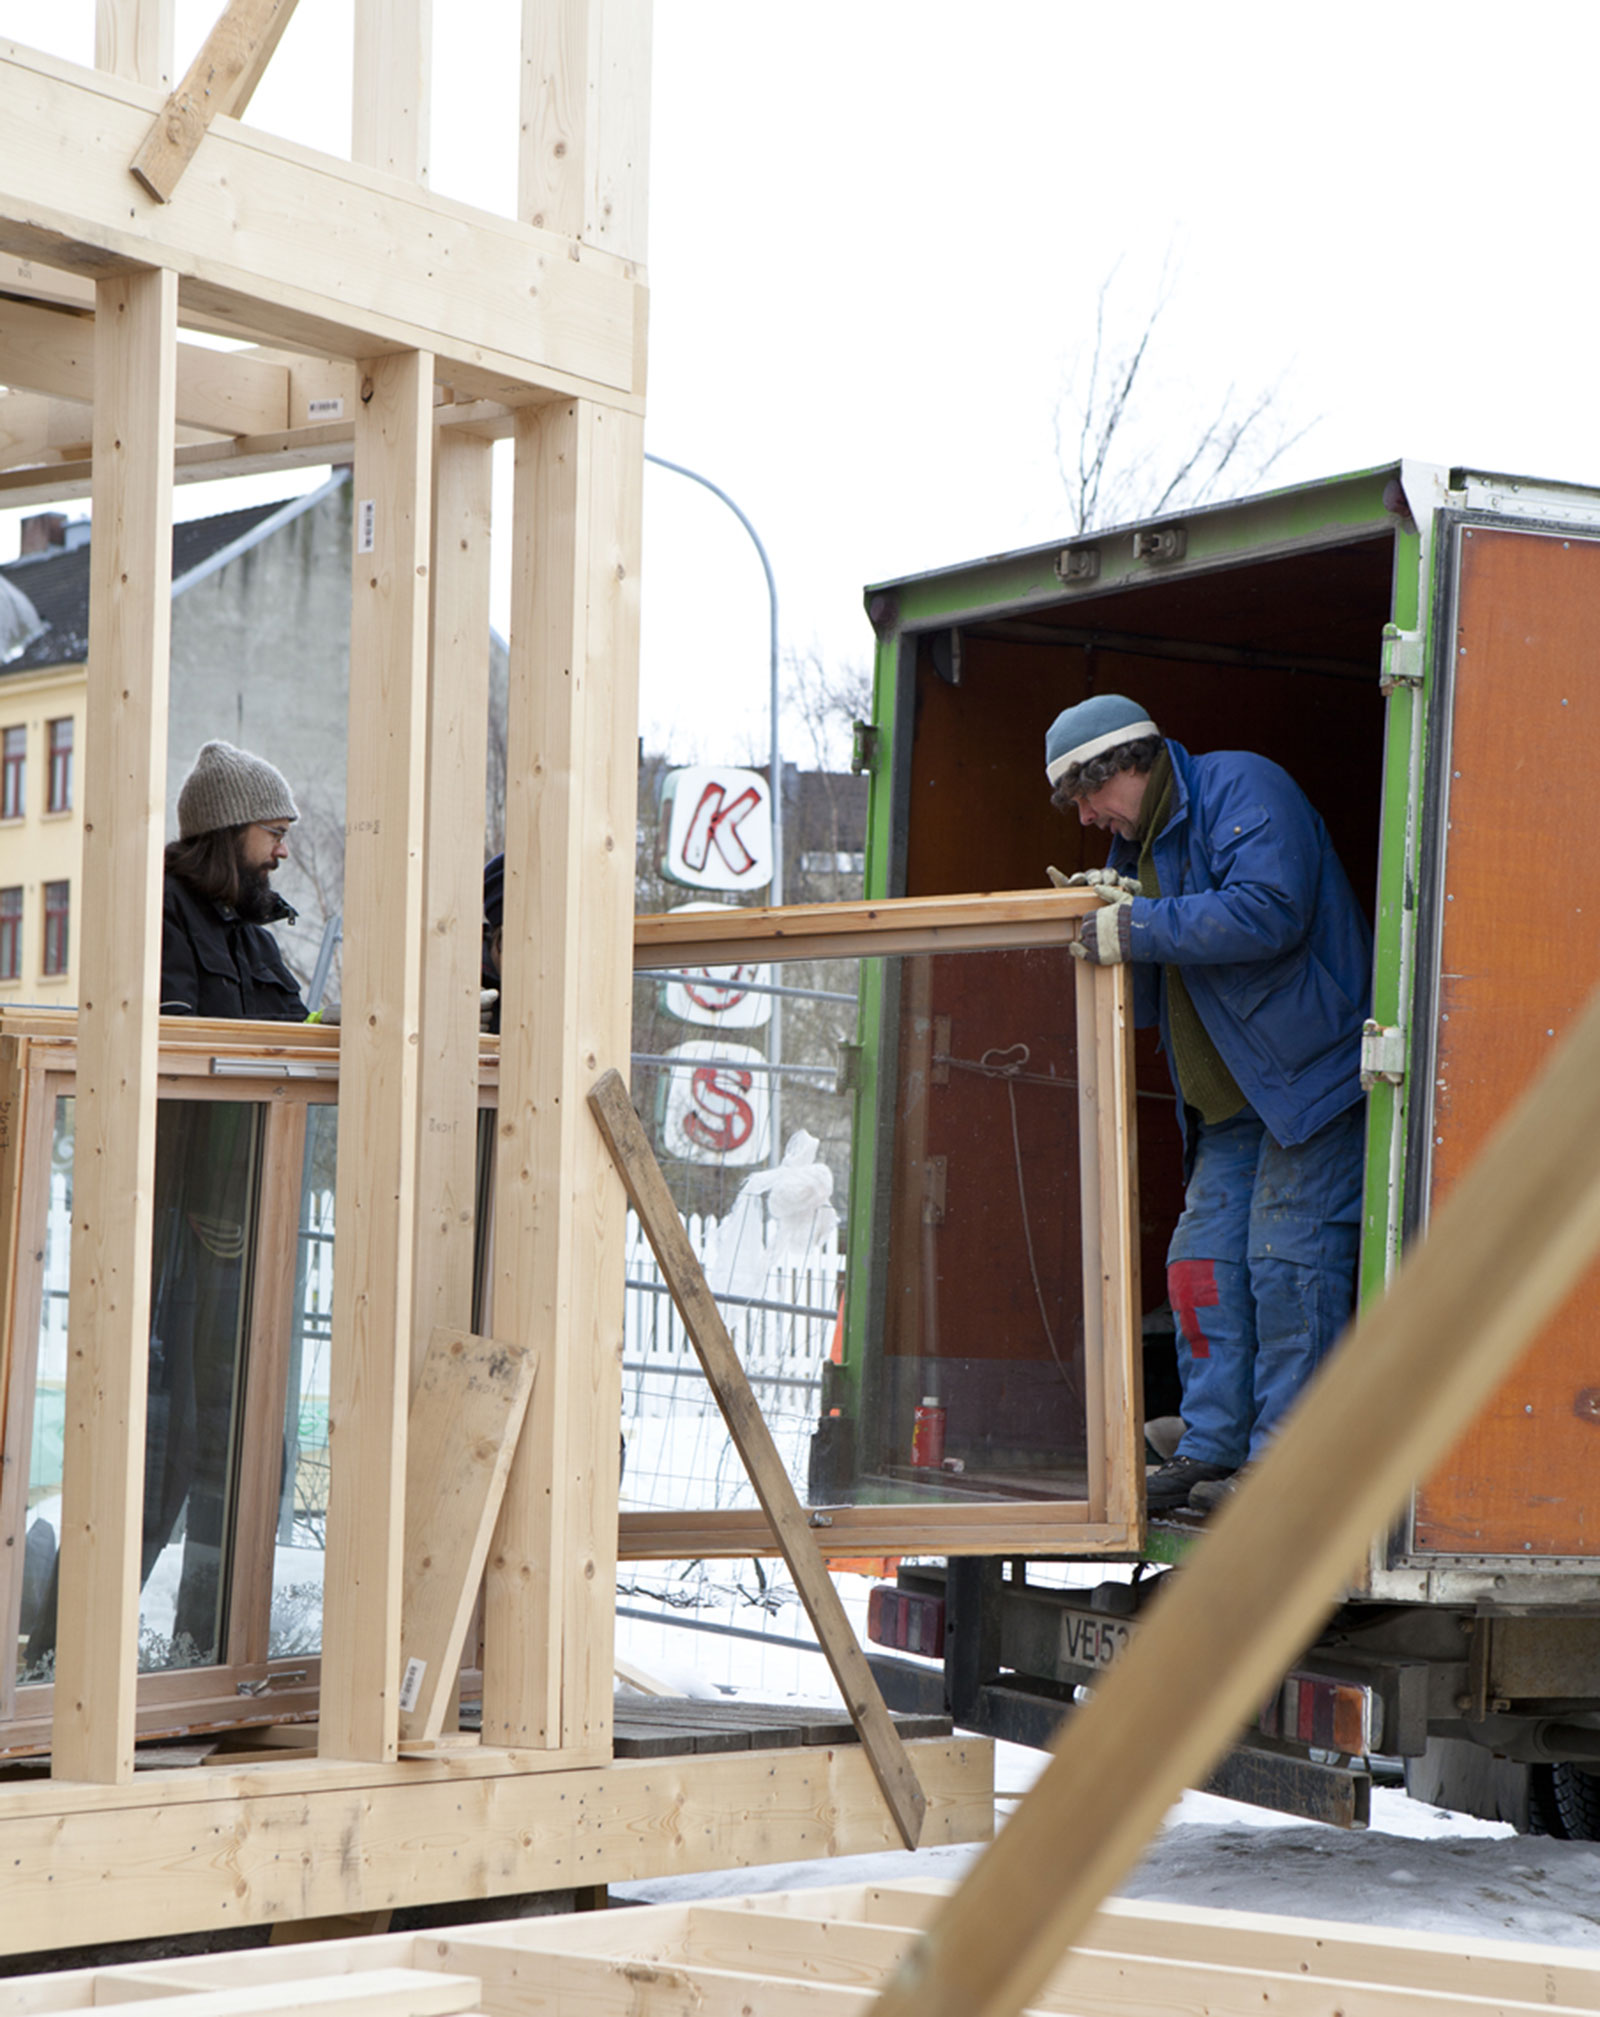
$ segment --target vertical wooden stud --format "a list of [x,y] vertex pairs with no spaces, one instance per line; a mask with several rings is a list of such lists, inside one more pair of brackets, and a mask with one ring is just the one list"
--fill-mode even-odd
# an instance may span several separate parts
[[364,362],[355,428],[355,512],[344,914],[345,936],[331,1389],[327,1589],[340,1593],[324,1620],[320,1749],[324,1756],[386,1760],[396,1756],[406,1417],[409,1404],[422,924],[422,850],[431,451],[432,359],[413,351]]
[[1132,1005],[1127,968],[1074,962],[1076,979],[1080,1201],[1083,1254],[1085,1389],[1089,1519],[1135,1529],[1143,1517],[1141,1305]]
[[100,69],[169,91],[172,86],[175,0],[96,0],[95,65]]
[[356,162],[427,185],[431,120],[430,79],[432,0],[356,0],[354,34],[354,76],[352,157]]
[[177,283],[171,272],[147,271],[97,283],[91,600],[84,775],[75,1171],[53,1770],[61,1778],[119,1784],[131,1777],[147,1374],[170,608]]
[[1100,1216],[1100,1117],[1103,1089],[1096,1039],[1096,971],[1085,961],[1074,960],[1077,1056],[1080,1223],[1082,1255],[1084,1375],[1088,1519],[1102,1524],[1107,1516],[1108,1453],[1105,1363],[1104,1282]]
[[648,0],[524,0],[522,48],[522,132],[518,216],[638,263],[646,258],[651,20]]
[[257,1231],[245,1366],[244,1420],[253,1427],[240,1447],[226,1657],[229,1664],[259,1664],[268,1658],[277,1528],[284,1477],[284,1448],[278,1433],[286,1419],[302,1180],[307,1132],[307,1107],[301,1100],[271,1102],[265,1109]]
[[425,844],[420,1113],[411,1378],[417,1380],[435,1328],[466,1330],[471,1326],[475,1217],[479,1005],[489,656],[491,442],[443,428],[436,437]]
[[1099,1097],[1098,1210],[1103,1439],[1107,1521],[1134,1530],[1143,1518],[1143,1436],[1142,1329],[1133,1009],[1130,970],[1124,965],[1094,969],[1095,1053]]
[[497,1335],[539,1351],[541,1369],[489,1561],[484,1661],[484,1738],[489,1743],[557,1748],[609,1744],[625,1202],[602,1143],[584,1115],[584,1093],[603,1068],[626,1057],[629,1043],[642,431],[638,418],[576,401],[521,412],[516,432],[515,539],[508,732],[504,979],[495,1220],[494,1325]]

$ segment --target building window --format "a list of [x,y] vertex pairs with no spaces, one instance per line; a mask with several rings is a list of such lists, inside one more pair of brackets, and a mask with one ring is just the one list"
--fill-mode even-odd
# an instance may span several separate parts
[[43,973],[48,976],[64,976],[68,969],[69,937],[70,886],[68,881],[46,882],[44,889],[44,940]]
[[65,814],[72,807],[74,726],[73,719],[69,717],[49,721],[48,727],[49,766],[48,783],[48,812]]
[[13,820],[23,818],[25,810],[25,776],[27,731],[24,725],[5,729],[0,744],[0,819]]
[[23,889],[19,886],[0,889],[0,981],[15,981],[21,977]]

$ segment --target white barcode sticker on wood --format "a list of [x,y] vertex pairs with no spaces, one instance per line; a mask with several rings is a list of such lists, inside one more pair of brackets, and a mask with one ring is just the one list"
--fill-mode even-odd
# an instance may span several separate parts
[[369,499],[359,501],[357,509],[357,549],[359,553],[372,553],[375,549],[376,511],[375,500]]
[[311,421],[338,419],[344,416],[344,401],[342,397],[327,397],[308,400],[308,416]]
[[400,1690],[399,1705],[403,1712],[409,1713],[416,1707],[426,1670],[427,1661],[414,1658],[407,1661]]

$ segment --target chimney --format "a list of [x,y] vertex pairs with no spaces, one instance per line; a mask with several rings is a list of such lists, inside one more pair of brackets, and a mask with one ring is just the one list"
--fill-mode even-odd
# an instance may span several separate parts
[[47,512],[23,519],[20,530],[19,557],[25,557],[65,546],[67,521],[63,513]]

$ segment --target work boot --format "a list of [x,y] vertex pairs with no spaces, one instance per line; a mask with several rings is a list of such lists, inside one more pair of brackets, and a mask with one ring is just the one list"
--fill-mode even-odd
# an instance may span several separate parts
[[1148,1511],[1153,1514],[1189,1506],[1192,1489],[1206,1482],[1228,1480],[1233,1474],[1231,1467],[1212,1464],[1186,1456],[1179,1455],[1146,1472],[1146,1499]]
[[1203,1479],[1192,1486],[1187,1502],[1191,1510],[1207,1514],[1213,1512],[1234,1494],[1242,1480],[1242,1474],[1237,1472],[1218,1478]]

